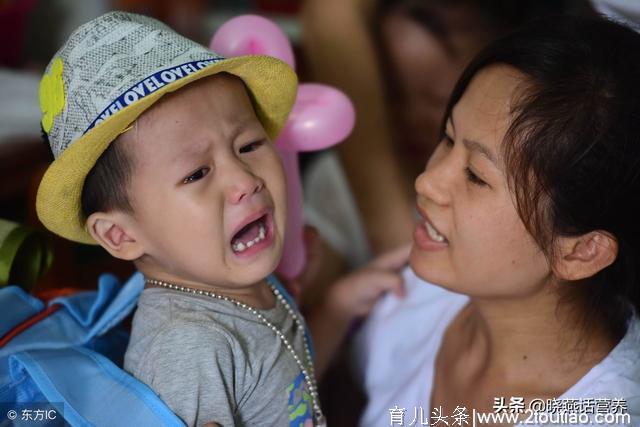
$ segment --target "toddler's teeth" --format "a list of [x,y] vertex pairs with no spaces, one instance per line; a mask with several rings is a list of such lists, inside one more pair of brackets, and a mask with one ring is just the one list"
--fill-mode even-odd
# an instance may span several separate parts
[[261,241],[265,239],[266,233],[264,226],[260,225],[258,236],[256,238],[245,243],[240,242],[232,243],[232,248],[234,252],[241,252],[251,247]]

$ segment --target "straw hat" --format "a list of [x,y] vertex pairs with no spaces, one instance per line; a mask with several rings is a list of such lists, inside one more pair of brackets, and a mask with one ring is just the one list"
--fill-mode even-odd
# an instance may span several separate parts
[[117,136],[166,93],[174,91],[195,80],[221,72],[229,73],[242,79],[247,87],[258,117],[269,136],[273,139],[283,126],[295,100],[297,85],[296,75],[290,67],[280,60],[265,56],[243,56],[226,59],[198,44],[179,35],[165,25],[149,17],[122,12],[111,12],[93,20],[77,29],[50,62],[40,84],[40,104],[42,112],[42,127],[47,134],[55,159],[46,172],[39,186],[36,203],[38,217],[48,229],[68,239],[85,243],[96,243],[85,228],[85,220],[81,208],[81,195],[86,176],[102,153]]

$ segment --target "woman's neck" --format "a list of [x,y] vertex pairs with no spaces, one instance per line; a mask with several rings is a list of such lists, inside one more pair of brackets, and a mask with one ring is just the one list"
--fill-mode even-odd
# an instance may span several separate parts
[[466,366],[476,366],[474,376],[483,377],[490,381],[500,380],[507,386],[520,386],[545,384],[552,395],[554,390],[563,392],[606,356],[616,344],[615,339],[609,336],[607,329],[599,323],[587,328],[583,326],[577,313],[564,303],[559,303],[558,293],[546,286],[542,291],[534,295],[519,298],[499,299],[472,298],[470,303],[461,313],[456,322],[456,329],[461,339],[457,340],[460,354],[472,362]]

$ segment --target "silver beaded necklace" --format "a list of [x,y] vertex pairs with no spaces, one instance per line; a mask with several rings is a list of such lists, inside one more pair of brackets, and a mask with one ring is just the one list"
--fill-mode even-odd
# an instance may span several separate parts
[[319,404],[319,400],[317,384],[315,378],[315,373],[309,345],[302,320],[297,312],[291,307],[278,289],[267,279],[267,282],[278,302],[284,306],[287,311],[293,318],[297,328],[303,335],[303,340],[306,359],[308,370],[294,348],[281,330],[267,319],[260,312],[250,305],[229,297],[208,291],[186,287],[163,281],[150,278],[145,278],[145,283],[183,292],[197,295],[201,295],[221,300],[227,301],[254,314],[259,320],[273,331],[292,355],[294,359],[304,376],[307,383],[312,400],[312,404],[314,409],[314,416],[315,426],[320,427],[326,427],[326,421]]

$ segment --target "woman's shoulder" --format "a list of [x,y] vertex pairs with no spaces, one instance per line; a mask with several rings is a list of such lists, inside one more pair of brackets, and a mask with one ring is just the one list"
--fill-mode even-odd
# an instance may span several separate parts
[[600,363],[595,366],[579,381],[564,394],[562,398],[597,399],[603,402],[618,402],[615,404],[624,406],[624,412],[628,412],[632,416],[633,426],[640,422],[640,356],[640,318],[635,313],[630,317],[626,334],[616,346]]

